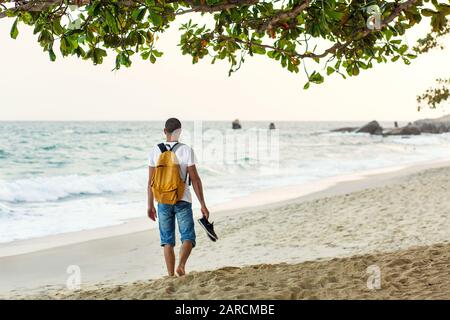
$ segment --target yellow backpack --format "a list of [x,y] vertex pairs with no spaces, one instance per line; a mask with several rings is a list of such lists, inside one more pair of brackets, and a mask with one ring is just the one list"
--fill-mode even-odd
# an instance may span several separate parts
[[185,184],[180,175],[180,168],[175,153],[176,148],[182,144],[176,143],[168,150],[163,142],[157,146],[161,149],[161,154],[157,162],[156,168],[153,173],[151,184],[153,194],[157,202],[163,204],[176,204],[183,196],[185,189]]

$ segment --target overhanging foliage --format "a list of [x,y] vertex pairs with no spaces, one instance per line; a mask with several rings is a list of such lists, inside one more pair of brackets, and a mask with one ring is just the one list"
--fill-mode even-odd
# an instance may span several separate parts
[[[310,83],[322,83],[325,76],[336,72],[345,77],[358,75],[362,69],[372,68],[375,63],[402,61],[408,65],[420,50],[409,48],[403,37],[406,31],[427,18],[434,33],[443,32],[447,26],[447,17],[450,13],[449,1],[408,0],[396,1],[332,0],[299,0],[277,1],[238,0],[65,0],[0,0],[0,17],[11,17],[15,19],[11,29],[11,38],[19,37],[19,25],[23,23],[33,27],[39,43],[52,61],[56,59],[58,50],[63,57],[73,55],[90,60],[95,64],[101,64],[106,56],[111,53],[115,54],[115,68],[131,66],[133,57],[138,56],[153,63],[164,54],[157,49],[157,39],[177,17],[200,13],[210,18],[211,22],[204,25],[192,22],[183,24],[180,29],[181,35],[179,45],[183,54],[192,56],[192,62],[196,63],[206,57],[211,57],[212,62],[223,60],[230,62],[230,72],[237,70],[248,55],[264,55],[279,62],[283,68],[296,73],[304,69],[308,79],[305,88],[309,87]],[[318,62],[306,68],[305,61],[310,59]],[[376,26],[371,28],[368,20],[378,19]],[[378,9],[373,12],[374,4]]]

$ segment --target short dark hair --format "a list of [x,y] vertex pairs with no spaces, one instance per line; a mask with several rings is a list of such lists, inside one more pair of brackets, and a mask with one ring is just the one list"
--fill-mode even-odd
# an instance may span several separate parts
[[167,133],[171,134],[176,130],[181,128],[181,122],[176,118],[169,118],[165,123],[165,128],[167,132]]

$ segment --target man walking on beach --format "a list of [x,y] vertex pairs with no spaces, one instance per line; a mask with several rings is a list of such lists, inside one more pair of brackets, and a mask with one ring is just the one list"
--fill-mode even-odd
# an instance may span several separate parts
[[[196,159],[192,148],[184,144],[178,142],[181,131],[181,122],[175,118],[171,118],[166,121],[164,131],[167,141],[153,147],[150,153],[149,158],[148,203],[148,215],[151,220],[156,221],[157,215],[159,225],[161,245],[164,250],[164,255],[169,277],[175,275],[175,256],[174,250],[175,242],[175,220],[177,220],[182,245],[180,251],[179,261],[176,271],[176,275],[181,276],[185,274],[185,266],[192,249],[196,243],[196,238],[192,208],[192,199],[189,186],[190,182],[201,205],[201,211],[204,218],[209,219],[209,212],[206,206],[203,194],[202,182],[196,168]],[[154,204],[154,200],[158,201],[158,215]]]

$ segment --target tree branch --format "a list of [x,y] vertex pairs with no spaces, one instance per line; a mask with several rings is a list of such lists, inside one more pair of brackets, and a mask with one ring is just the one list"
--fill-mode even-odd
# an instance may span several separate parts
[[[247,41],[223,36],[221,37],[226,38],[248,46],[258,46],[264,48],[269,49],[286,54],[290,56],[302,59],[307,58],[323,58],[330,54],[335,54],[339,50],[343,49],[347,47],[357,39],[352,37],[352,38],[343,43],[336,43],[332,46],[319,54],[313,53],[306,53],[302,54],[293,52],[278,48],[274,46],[257,43],[251,41]],[[409,0],[405,2],[398,5],[394,10],[387,18],[383,20],[381,24],[381,28],[385,27],[403,12],[420,0]],[[364,33],[358,38],[361,39],[378,30],[365,28],[361,30]],[[289,16],[291,17],[295,14],[291,10],[292,15]],[[310,1],[306,0],[303,4]],[[280,19],[275,22],[284,20]]]
[[[179,11],[176,15],[186,14],[194,12],[207,13],[211,13],[225,10],[237,7],[251,5],[258,3],[261,0],[228,0],[224,3],[216,4],[218,5],[195,4],[193,0],[184,0],[190,5],[190,9]],[[37,11],[43,11],[52,6],[52,5],[64,3],[64,0],[32,0],[10,9],[13,11],[30,11],[28,12]],[[90,4],[92,0],[68,0],[67,4],[72,5],[82,6]],[[129,6],[140,5],[140,0],[123,0],[117,2],[118,5]],[[6,12],[0,12],[0,18],[6,17]],[[172,1],[168,1],[168,3],[183,2],[178,0],[174,0]],[[15,1],[0,1],[5,3]]]
[[193,1],[191,0],[186,0],[186,1],[191,7],[191,9],[183,10],[176,14],[183,14],[195,12],[207,13],[211,13],[225,10],[242,6],[246,6],[253,5],[259,2],[259,0],[229,0],[224,3],[219,4],[215,5],[195,5]]
[[269,19],[259,27],[258,31],[262,32],[266,30],[272,30],[279,22],[284,21],[295,18],[304,10],[310,5],[310,0],[304,0],[304,1],[296,5],[290,10],[286,10],[278,12],[277,14]]

